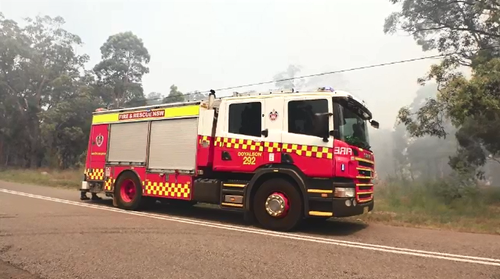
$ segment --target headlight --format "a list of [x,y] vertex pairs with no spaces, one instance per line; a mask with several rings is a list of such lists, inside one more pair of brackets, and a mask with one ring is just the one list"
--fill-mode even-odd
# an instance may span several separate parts
[[355,196],[355,188],[346,188],[336,187],[335,189],[334,196],[340,198],[351,198]]

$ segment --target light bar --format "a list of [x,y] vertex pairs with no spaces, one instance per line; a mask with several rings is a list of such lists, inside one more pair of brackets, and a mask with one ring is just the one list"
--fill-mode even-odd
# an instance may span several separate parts
[[318,88],[318,91],[321,92],[326,92],[326,91],[330,92],[334,92],[335,90],[331,87],[327,86],[329,87],[322,87]]

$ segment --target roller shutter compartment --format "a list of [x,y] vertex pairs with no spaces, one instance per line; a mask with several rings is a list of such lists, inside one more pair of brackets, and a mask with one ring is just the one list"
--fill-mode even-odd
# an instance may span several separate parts
[[196,162],[196,149],[198,118],[186,118],[182,119],[177,119],[161,121],[156,121],[152,122],[151,130],[148,168],[153,169],[157,169],[170,170],[175,169],[187,171],[194,171]]
[[136,122],[134,123],[125,123],[111,124],[110,131],[108,162],[137,163],[145,163],[146,158],[147,146],[148,128],[149,122]]

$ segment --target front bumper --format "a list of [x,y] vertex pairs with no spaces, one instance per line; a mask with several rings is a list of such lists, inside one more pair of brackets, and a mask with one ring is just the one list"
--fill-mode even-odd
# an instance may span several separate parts
[[[329,198],[309,197],[309,208],[308,215],[312,217],[346,217],[355,216],[370,212],[374,209],[374,199],[368,202],[361,203],[353,205],[352,198]],[[346,204],[346,200],[350,200],[352,201]]]

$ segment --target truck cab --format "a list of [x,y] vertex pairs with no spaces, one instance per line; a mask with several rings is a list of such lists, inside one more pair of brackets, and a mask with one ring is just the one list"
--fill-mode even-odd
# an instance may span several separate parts
[[[356,215],[373,210],[373,191],[374,157],[369,145],[368,124],[378,128],[378,122],[371,120],[372,115],[362,102],[347,92],[322,88],[315,92],[280,92],[246,97],[236,94],[232,97],[222,98],[217,105],[217,123],[215,131],[215,142],[212,171],[233,174],[237,173],[241,181],[248,173],[248,182],[243,183],[249,192],[247,200],[251,200],[253,183],[261,172],[268,172],[272,170],[289,171],[295,176],[304,199],[304,212],[306,216],[323,217],[339,217]],[[276,203],[284,204],[286,199],[282,199]],[[249,203],[245,208],[252,208]]]

